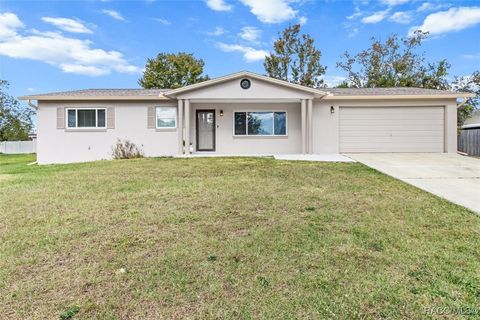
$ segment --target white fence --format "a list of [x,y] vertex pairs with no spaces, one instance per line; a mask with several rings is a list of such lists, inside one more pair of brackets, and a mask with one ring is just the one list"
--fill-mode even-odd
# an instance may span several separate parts
[[34,141],[6,141],[0,142],[0,153],[9,154],[35,153],[36,153],[36,140],[32,140]]

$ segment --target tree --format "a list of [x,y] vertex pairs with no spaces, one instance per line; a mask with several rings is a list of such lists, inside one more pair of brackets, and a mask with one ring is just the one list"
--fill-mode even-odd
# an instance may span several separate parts
[[208,75],[203,75],[204,60],[200,59],[196,59],[192,54],[181,52],[177,54],[165,53],[159,53],[156,58],[148,59],[147,61],[143,75],[138,82],[142,87],[147,89],[154,88],[162,89],[165,88],[173,89],[204,81],[209,79]]
[[418,87],[436,89],[446,89],[449,87],[447,79],[448,71],[450,67],[446,60],[442,60],[436,63],[427,63],[425,60],[425,54],[416,52],[429,33],[418,30],[411,36],[404,38],[400,38],[396,35],[389,36],[385,42],[371,38],[372,43],[368,49],[361,51],[355,55],[345,52],[342,57],[342,61],[337,63],[337,67],[343,70],[347,73],[347,81],[343,85],[360,88],[369,87]]
[[455,77],[455,78],[451,85],[452,90],[460,92],[467,92],[476,94],[476,96],[472,98],[468,98],[465,102],[460,105],[457,110],[457,122],[459,129],[463,125],[465,121],[469,118],[476,109],[480,107],[480,71],[475,71],[472,75],[468,76],[459,77]]
[[29,133],[32,128],[32,122],[31,118],[34,112],[34,111],[27,107],[22,105],[17,99],[9,95],[6,91],[8,89],[9,83],[4,80],[0,80],[0,141],[5,141],[28,140]]
[[300,24],[288,26],[274,43],[273,52],[266,56],[264,62],[264,67],[268,76],[294,83],[310,87],[324,87],[324,81],[322,77],[325,73],[326,67],[320,64],[321,52],[314,46],[314,40],[310,35],[306,34],[300,35]]

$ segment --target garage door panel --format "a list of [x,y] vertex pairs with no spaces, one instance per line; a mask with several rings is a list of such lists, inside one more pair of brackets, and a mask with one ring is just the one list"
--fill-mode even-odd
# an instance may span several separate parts
[[359,137],[354,136],[350,137],[345,137],[342,141],[345,143],[353,142],[354,143],[363,143],[368,137],[368,143],[396,143],[401,144],[401,143],[405,144],[426,143],[443,143],[443,140],[436,136],[423,137],[407,136],[383,136],[363,137]]
[[398,106],[396,107],[340,107],[344,110],[348,109],[348,115],[353,114],[365,115],[366,114],[409,114],[432,114],[432,110],[443,110],[442,106],[417,107],[402,107]]
[[[391,133],[390,127],[384,130],[380,130],[360,131],[356,130],[350,131],[343,131],[343,138],[356,137],[378,137],[376,136],[385,137],[389,137]],[[404,137],[438,137],[438,130],[405,130],[403,131],[399,130],[395,132],[395,136]]]
[[412,146],[410,143],[404,144],[397,144],[393,145],[390,143],[378,143],[374,145],[370,143],[355,143],[348,146],[349,150],[348,152],[410,152],[438,152],[438,148],[442,148],[443,144],[439,143],[435,144],[429,143],[418,143],[413,146],[415,149],[414,150],[418,149],[422,151],[412,151]]
[[342,124],[346,125],[346,126],[350,125],[361,126],[375,126],[379,125],[388,126],[399,126],[408,125],[414,127],[420,128],[423,126],[428,125],[428,127],[436,125],[442,127],[444,123],[443,119],[434,119],[430,120],[426,119],[348,119],[346,120],[342,119]]
[[[438,113],[429,114],[425,113],[409,113],[407,114],[397,114],[396,119],[401,120],[443,120],[443,115]],[[379,114],[375,113],[373,114],[350,114],[344,115],[342,119],[346,121],[347,120],[356,120],[360,119],[369,120],[391,120],[392,116],[392,113],[385,113]]]
[[444,152],[444,108],[436,107],[340,107],[340,152]]
[[[365,132],[386,131],[392,132],[405,131],[424,131],[425,129],[418,125],[380,125],[376,126],[373,124],[369,125],[357,125],[349,127],[346,129],[341,128],[340,133],[352,131],[357,132]],[[437,131],[437,135],[439,130],[443,130],[443,126],[437,126],[432,126],[427,129]]]

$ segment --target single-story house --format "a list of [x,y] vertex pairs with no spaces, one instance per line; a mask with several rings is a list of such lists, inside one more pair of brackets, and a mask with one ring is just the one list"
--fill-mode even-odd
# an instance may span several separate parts
[[470,96],[466,93],[416,88],[370,88],[366,89],[336,88],[315,89],[244,71],[175,89],[95,89],[39,94],[21,97],[37,109],[37,158],[39,164],[80,162],[112,158],[112,148],[118,139],[128,140],[141,148],[146,156],[186,156],[199,153],[230,155],[321,154],[372,152],[446,152],[453,153],[457,151],[457,98]]

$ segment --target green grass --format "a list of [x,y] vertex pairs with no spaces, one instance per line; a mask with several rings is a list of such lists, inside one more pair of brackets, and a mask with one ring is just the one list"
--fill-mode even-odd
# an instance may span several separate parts
[[356,163],[287,162],[264,158],[204,158],[182,159],[164,158],[109,161],[73,165],[27,166],[34,156],[0,156],[0,317],[12,319],[114,319],[227,318],[233,319],[324,318],[398,318],[420,319],[432,317],[424,312],[428,307],[479,308],[480,294],[480,218],[467,210]]

